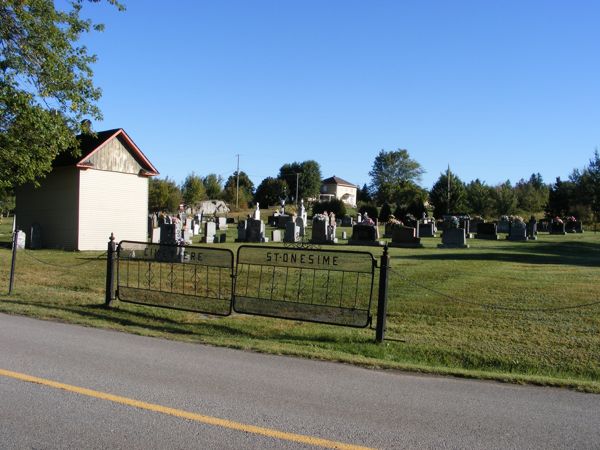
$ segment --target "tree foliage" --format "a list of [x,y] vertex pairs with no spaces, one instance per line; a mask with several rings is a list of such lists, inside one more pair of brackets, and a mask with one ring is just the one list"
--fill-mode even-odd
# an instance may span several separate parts
[[220,198],[223,188],[222,183],[223,185],[223,180],[221,176],[212,173],[203,178],[203,182],[206,193],[207,198],[212,199],[216,199]]
[[380,222],[388,222],[389,218],[392,213],[391,207],[389,203],[385,202],[382,206],[378,217]]
[[258,187],[257,187],[255,195],[255,201],[266,207],[267,206],[278,204],[283,197],[284,199],[288,190],[286,181],[281,179],[270,177],[264,178]]
[[464,183],[453,173],[448,168],[448,172],[441,174],[429,193],[429,200],[434,209],[434,213],[435,217],[440,217],[445,214],[464,212],[466,208],[466,191]]
[[8,216],[10,212],[14,210],[16,205],[14,192],[10,189],[6,188],[4,189],[0,188],[0,222],[1,224],[1,219],[3,215]]
[[524,214],[531,215],[544,211],[548,201],[549,190],[548,186],[544,183],[541,175],[539,173],[530,175],[529,180],[520,179],[515,186],[515,191],[517,198],[517,209]]
[[575,183],[571,181],[564,181],[557,177],[555,182],[551,187],[549,193],[549,198],[546,212],[551,216],[556,216],[563,217],[569,215],[571,208],[571,202],[574,196],[573,195],[575,188]]
[[149,211],[155,212],[159,211],[174,212],[178,211],[180,203],[182,202],[182,196],[181,191],[175,182],[167,177],[164,179],[154,178],[150,178],[149,183],[149,203],[148,207]]
[[[278,178],[285,181],[289,189],[287,194],[290,199],[295,200],[314,198],[318,198],[320,191],[322,177],[319,163],[313,160],[308,160],[303,162],[294,162],[290,164],[285,164],[280,168]],[[297,184],[298,199],[295,198],[296,194],[296,186]]]
[[336,217],[344,217],[347,213],[346,206],[342,200],[333,197],[330,201],[319,202],[313,203],[312,208],[312,213],[315,214],[327,212],[329,213],[333,212]]
[[196,175],[193,172],[187,176],[182,185],[181,189],[183,200],[186,205],[193,205],[207,198],[206,191],[203,181],[200,177]]
[[428,198],[428,191],[411,182],[407,182],[402,189],[397,192],[394,200],[396,204],[396,208],[395,212],[401,212],[400,218],[408,214],[410,214],[416,217],[421,217],[426,210],[425,204]]
[[391,202],[395,202],[398,196],[405,190],[413,190],[420,180],[424,170],[418,162],[410,158],[408,151],[404,149],[400,149],[393,151],[387,151],[381,150],[375,160],[369,175],[371,178],[371,192],[375,197],[378,203]]
[[493,195],[495,210],[496,214],[500,216],[503,215],[510,215],[516,213],[517,205],[517,195],[511,184],[510,180],[508,180],[498,185],[494,188]]
[[372,201],[368,186],[365,184],[363,184],[363,188],[357,189],[357,202],[368,202]]
[[359,211],[363,216],[364,218],[364,214],[367,213],[368,217],[374,220],[378,218],[378,214],[379,215],[377,206],[373,204],[364,204],[359,207]]
[[223,199],[232,206],[236,206],[236,197],[240,208],[245,208],[252,202],[254,195],[254,186],[247,174],[243,171],[239,171],[239,193],[237,187],[237,170],[226,181],[223,192]]
[[478,215],[482,217],[491,217],[494,212],[493,188],[478,179],[472,181],[465,186],[467,212],[471,214]]
[[[37,181],[51,170],[53,160],[59,153],[78,151],[75,135],[82,130],[81,120],[85,118],[102,119],[101,113],[96,104],[102,92],[93,84],[91,67],[97,56],[88,53],[86,46],[76,44],[82,35],[93,30],[101,30],[103,25],[94,25],[91,20],[80,18],[83,0],[66,1],[66,10],[56,9],[53,0],[12,1],[2,0],[0,4],[0,187],[15,187],[24,183]],[[107,1],[123,9],[115,0]]]

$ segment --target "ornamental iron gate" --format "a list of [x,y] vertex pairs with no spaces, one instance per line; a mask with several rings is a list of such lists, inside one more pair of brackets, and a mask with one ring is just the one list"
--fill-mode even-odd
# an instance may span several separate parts
[[[371,253],[365,252],[243,245],[238,248],[235,271],[232,250],[194,246],[182,246],[129,241],[121,241],[115,251],[115,244],[112,237],[108,248],[106,305],[109,306],[115,297],[124,302],[224,316],[230,315],[232,310],[239,313],[352,327],[367,327],[372,323],[371,307],[377,262]],[[385,322],[388,256],[386,247],[382,259],[378,306],[378,342],[382,342]]]
[[376,261],[370,252],[351,252],[327,250],[314,250],[261,246],[240,246],[237,251],[236,278],[233,307],[236,312],[241,313],[354,327],[367,327],[371,322],[370,308],[372,299],[374,274]]
[[233,273],[233,252],[229,250],[204,247],[168,245],[129,241],[120,241],[117,250],[117,299],[126,302],[225,316],[231,314],[232,299],[234,282]]

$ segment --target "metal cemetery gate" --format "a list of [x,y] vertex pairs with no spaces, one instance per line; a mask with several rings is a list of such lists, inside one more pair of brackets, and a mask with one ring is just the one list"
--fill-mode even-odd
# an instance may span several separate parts
[[170,245],[128,241],[121,241],[117,250],[117,297],[120,301],[226,316],[231,314],[233,287],[233,252],[229,250],[204,247]]
[[[372,322],[371,307],[376,261],[371,253],[245,245],[238,247],[236,270],[234,274],[232,250],[206,247],[182,246],[129,241],[121,241],[116,251],[116,296],[120,301],[225,316],[231,314],[232,310],[241,313],[353,327],[366,327]],[[112,297],[113,264],[112,240],[109,244],[107,279],[107,305]]]
[[372,255],[366,252],[346,252],[327,250],[313,250],[260,246],[240,246],[237,253],[234,307],[235,312],[355,327],[367,327],[371,321],[370,311],[376,262]]

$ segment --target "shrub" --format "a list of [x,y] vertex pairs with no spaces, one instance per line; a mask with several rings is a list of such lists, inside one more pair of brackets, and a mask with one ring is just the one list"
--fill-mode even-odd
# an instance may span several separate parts
[[381,208],[379,215],[379,221],[382,222],[388,222],[389,218],[392,214],[390,205],[386,202],[385,202]]
[[372,204],[363,204],[359,209],[359,211],[363,216],[365,212],[367,213],[369,217],[373,219],[378,218],[378,210],[376,206]]
[[337,199],[333,199],[328,201],[314,203],[312,206],[312,215],[321,214],[326,211],[329,213],[332,212],[338,217],[346,216],[346,206],[341,200]]

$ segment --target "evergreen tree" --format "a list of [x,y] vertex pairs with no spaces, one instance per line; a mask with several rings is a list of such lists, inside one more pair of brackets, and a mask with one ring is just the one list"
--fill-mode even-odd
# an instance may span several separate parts
[[478,179],[476,179],[465,186],[467,210],[470,214],[474,214],[483,217],[489,217],[494,209],[493,189]]
[[447,173],[442,173],[432,188],[429,194],[430,203],[433,207],[435,217],[440,217],[446,214],[464,212],[466,208],[466,192],[464,183],[453,173],[448,169]]

